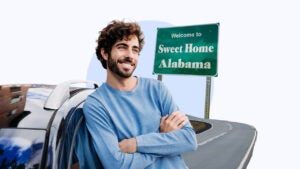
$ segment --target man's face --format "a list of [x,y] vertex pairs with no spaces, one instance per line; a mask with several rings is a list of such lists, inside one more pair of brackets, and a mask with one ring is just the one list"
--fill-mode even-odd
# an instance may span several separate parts
[[131,77],[136,67],[138,62],[139,48],[139,43],[137,37],[132,35],[133,36],[130,36],[126,39],[122,38],[124,39],[117,41],[113,46],[110,55],[108,55],[108,59],[107,61],[108,65],[108,69],[113,73],[114,73],[120,77],[125,78]]

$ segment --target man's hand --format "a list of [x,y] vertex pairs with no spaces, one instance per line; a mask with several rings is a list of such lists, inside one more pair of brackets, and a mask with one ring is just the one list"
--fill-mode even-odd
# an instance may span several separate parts
[[184,113],[177,111],[169,115],[167,115],[161,118],[160,127],[160,132],[163,133],[167,133],[176,130],[180,129],[188,122],[188,118]]
[[121,151],[121,152],[126,153],[127,153],[131,154],[136,152],[137,150],[137,143],[135,138],[128,138],[130,139],[125,139],[120,142],[119,143],[119,147]]

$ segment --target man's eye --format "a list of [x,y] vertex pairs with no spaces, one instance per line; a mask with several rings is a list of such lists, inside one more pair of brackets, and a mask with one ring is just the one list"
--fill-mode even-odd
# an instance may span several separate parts
[[133,50],[135,53],[139,53],[139,49],[138,48],[134,48]]
[[126,49],[126,46],[124,45],[119,45],[118,48],[121,49]]

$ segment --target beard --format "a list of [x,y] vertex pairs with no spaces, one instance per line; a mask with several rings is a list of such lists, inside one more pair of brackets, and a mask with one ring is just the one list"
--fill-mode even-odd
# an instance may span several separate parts
[[[108,56],[108,67],[111,71],[112,72],[119,76],[123,78],[127,78],[131,77],[136,67],[136,64],[134,63],[132,58],[128,57],[126,57],[122,59],[118,59],[116,60],[112,58],[110,54]],[[134,68],[132,70],[127,69],[123,69],[119,67],[118,68],[118,64],[122,64],[123,63],[132,64],[130,65]]]

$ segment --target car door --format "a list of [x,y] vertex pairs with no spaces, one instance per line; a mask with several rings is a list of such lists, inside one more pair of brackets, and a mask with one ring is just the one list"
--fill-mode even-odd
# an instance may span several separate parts
[[91,141],[90,135],[85,125],[85,121],[82,108],[82,104],[78,107],[69,112],[65,120],[64,128],[61,145],[60,144],[59,164],[59,168],[75,169],[80,167],[81,168],[97,169],[102,168],[102,166],[94,148]]

